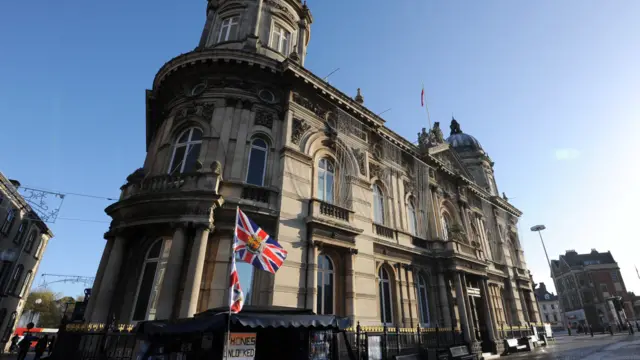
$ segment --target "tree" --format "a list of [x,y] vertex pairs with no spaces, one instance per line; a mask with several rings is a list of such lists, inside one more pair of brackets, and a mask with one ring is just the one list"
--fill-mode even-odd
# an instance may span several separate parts
[[48,327],[50,328],[59,326],[62,315],[60,310],[59,303],[56,299],[57,298],[56,294],[48,290],[43,290],[39,291],[33,291],[29,294],[23,311],[31,311],[34,313],[39,313],[38,327]]

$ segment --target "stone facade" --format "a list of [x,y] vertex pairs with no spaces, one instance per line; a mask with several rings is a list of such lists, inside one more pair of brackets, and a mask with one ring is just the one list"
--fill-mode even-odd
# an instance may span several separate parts
[[252,304],[298,307],[347,316],[364,325],[459,327],[475,349],[499,350],[498,327],[523,326],[540,320],[516,225],[521,212],[498,194],[491,160],[473,137],[462,132],[454,119],[447,142],[438,126],[419,134],[419,146],[389,130],[383,120],[365,107],[361,91],[352,99],[303,67],[312,19],[309,9],[297,0],[209,1],[203,37],[195,50],[172,59],[160,69],[147,96],[147,155],[144,165],[128,177],[119,200],[105,210],[113,218],[86,315],[87,321],[102,322],[113,317],[120,322],[187,317],[210,308],[227,306],[230,251],[237,205],[288,251],[288,257],[275,276],[255,269],[249,291]]
[[54,236],[47,226],[33,210],[18,191],[19,183],[14,180],[9,180],[0,172],[0,332],[2,347],[6,348],[21,315],[43,255],[49,240]]

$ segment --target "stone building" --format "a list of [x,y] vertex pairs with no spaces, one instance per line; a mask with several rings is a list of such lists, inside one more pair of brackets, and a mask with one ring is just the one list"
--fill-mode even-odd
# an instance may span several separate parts
[[366,108],[361,90],[352,98],[304,68],[313,17],[306,5],[296,0],[210,0],[203,32],[198,48],[168,61],[158,72],[147,95],[146,143],[147,155],[144,165],[127,178],[118,201],[105,209],[112,221],[85,318],[98,323],[114,318],[120,322],[187,317],[210,308],[227,305],[229,261],[237,205],[290,253],[275,276],[255,269],[252,284],[243,284],[254,305],[277,305],[312,309],[318,313],[332,313],[348,316],[364,325],[388,325],[404,327],[459,327],[476,351],[501,348],[498,327],[539,322],[538,312],[516,225],[521,212],[498,193],[491,160],[475,137],[463,132],[457,120],[451,122],[451,135],[445,140],[437,122],[431,130],[421,129],[418,146],[387,128],[384,120]]
[[535,288],[534,292],[539,305],[539,310],[540,316],[543,322],[550,323],[554,327],[564,328],[564,321],[559,299],[557,295],[548,291],[544,283],[539,283],[537,288]]
[[2,348],[6,346],[12,335],[30,292],[32,284],[48,242],[53,236],[51,231],[17,190],[20,185],[17,181],[8,179],[0,172],[0,332]]
[[633,300],[627,291],[617,263],[610,252],[601,253],[594,249],[588,254],[579,254],[574,250],[568,250],[556,260],[551,260],[552,272],[563,307],[565,314],[566,321],[574,327],[580,324],[588,324],[599,330],[604,326],[623,324],[629,319],[635,319]]

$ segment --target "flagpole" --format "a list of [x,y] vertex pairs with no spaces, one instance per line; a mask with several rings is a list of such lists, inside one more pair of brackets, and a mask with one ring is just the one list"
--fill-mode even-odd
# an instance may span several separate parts
[[426,111],[428,123],[428,128],[431,129],[430,112],[429,114],[428,104],[426,100],[426,92],[424,87],[424,83],[422,83],[422,93],[423,101]]
[[231,270],[233,266],[233,262],[235,259],[235,244],[236,228],[238,223],[239,205],[236,208],[236,214],[234,228],[234,232],[233,237],[230,243],[229,272],[228,280],[229,298],[229,311],[227,325],[227,333],[226,344],[223,356],[223,360],[228,358],[229,347],[230,343],[230,328],[232,312],[232,307],[233,291],[231,281]]

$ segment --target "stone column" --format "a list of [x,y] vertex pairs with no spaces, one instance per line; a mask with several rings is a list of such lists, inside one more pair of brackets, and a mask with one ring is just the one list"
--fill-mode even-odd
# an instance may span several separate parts
[[168,262],[166,266],[166,270],[162,284],[158,301],[156,319],[161,320],[169,319],[171,317],[176,299],[179,286],[180,276],[182,272],[182,267],[186,243],[185,236],[185,231],[182,225],[178,225],[174,232]]
[[434,229],[434,233],[435,237],[440,237],[438,238],[444,239],[444,234],[443,236],[444,231],[441,227],[440,217],[439,200],[438,192],[440,191],[438,187],[432,186],[430,191],[432,199],[432,207],[434,220],[435,224]]
[[117,235],[113,240],[113,244],[110,252],[108,261],[104,270],[104,274],[102,278],[97,298],[94,298],[95,304],[91,316],[91,322],[98,323],[104,323],[108,321],[109,312],[112,304],[113,294],[118,283],[118,278],[120,273],[124,255],[125,245],[125,240],[121,235]]
[[317,312],[317,264],[318,250],[315,244],[311,240],[307,244],[308,257],[309,256],[307,265],[308,269],[307,274],[307,279],[306,300],[307,308],[312,310],[313,312]]
[[[405,312],[404,304],[405,304],[403,293],[402,279],[401,275],[402,267],[400,263],[396,263],[394,266],[395,270],[394,282],[395,288],[394,290],[396,295],[395,298],[392,303],[397,303],[398,305],[395,310],[394,318],[395,322],[395,326],[401,327],[406,327]],[[392,294],[392,299],[394,298]]]
[[444,327],[452,327],[451,314],[449,306],[449,300],[447,295],[448,291],[445,281],[443,272],[439,272],[437,275],[438,283],[438,290],[440,298],[441,306],[441,312],[443,316]]
[[197,306],[199,297],[203,270],[206,252],[210,230],[208,226],[201,226],[196,233],[190,257],[181,304],[180,313],[180,318],[185,318],[192,317],[197,310]]
[[349,253],[346,258],[346,277],[345,282],[346,308],[345,315],[351,319],[354,324],[357,315],[356,306],[356,293],[357,291],[356,286],[355,271],[356,265],[355,267],[356,256],[358,252],[357,249],[349,249]]
[[469,331],[471,335],[471,339],[475,342],[477,338],[476,335],[476,331],[474,323],[475,319],[475,315],[472,310],[471,306],[471,302],[468,295],[467,288],[467,282],[465,274],[461,274],[461,278],[463,286],[462,286],[464,298],[464,302],[466,306],[466,311],[467,321],[469,325]]
[[457,305],[459,313],[462,330],[465,340],[470,344],[475,341],[473,337],[472,339],[472,334],[470,325],[468,320],[467,309],[467,303],[463,289],[462,277],[460,273],[456,273],[454,279],[456,290]]
[[487,280],[483,278],[480,283],[482,298],[483,309],[485,312],[485,316],[486,326],[489,331],[489,336],[491,341],[496,342],[496,329],[495,327],[497,323],[495,319],[495,315],[493,313],[493,309],[491,305],[491,295],[488,289]]
[[89,300],[89,302],[84,314],[84,319],[88,320],[91,319],[91,315],[100,292],[100,288],[104,274],[114,242],[114,237],[109,237],[106,242],[96,275],[96,277],[92,287],[91,294]]

